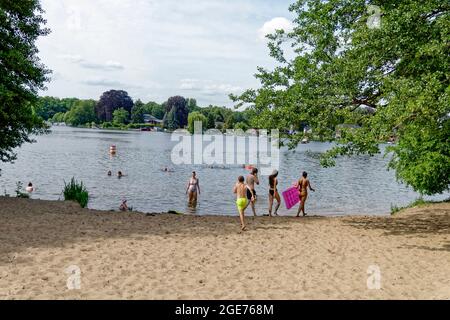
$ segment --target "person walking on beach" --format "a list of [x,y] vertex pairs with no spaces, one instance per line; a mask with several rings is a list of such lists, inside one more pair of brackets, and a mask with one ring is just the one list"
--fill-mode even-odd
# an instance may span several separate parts
[[257,198],[256,192],[255,189],[255,184],[259,186],[258,170],[257,168],[253,168],[250,174],[246,176],[247,192],[247,198],[249,201],[246,208],[250,205],[251,205],[253,213],[255,217],[257,216],[256,212],[255,205]]
[[303,216],[308,216],[305,212],[305,205],[308,195],[308,187],[311,191],[315,192],[315,189],[312,188],[309,179],[306,177],[308,176],[307,172],[303,172],[302,177],[298,182],[298,188],[300,196],[300,200],[301,200],[299,208],[297,215],[297,217],[299,217],[301,212],[303,213]]
[[281,199],[277,189],[278,181],[277,176],[278,178],[278,171],[276,170],[275,169],[269,177],[269,214],[270,218],[272,215],[272,211],[274,200],[274,198],[277,202],[274,213],[275,216],[278,216],[278,210],[281,204]]
[[200,196],[200,191],[199,180],[196,175],[196,171],[192,172],[192,176],[189,180],[187,185],[186,194],[188,194],[188,206],[192,208],[196,208],[197,204],[197,198],[198,200],[197,192]]
[[233,191],[236,195],[237,198],[236,203],[238,210],[240,218],[241,225],[241,229],[242,231],[246,231],[245,219],[245,211],[248,205],[247,194],[247,187],[245,183],[244,182],[245,180],[243,176],[239,176],[238,181],[235,185]]

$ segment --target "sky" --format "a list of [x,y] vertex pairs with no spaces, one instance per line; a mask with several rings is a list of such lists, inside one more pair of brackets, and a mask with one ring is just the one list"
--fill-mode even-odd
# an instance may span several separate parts
[[274,60],[270,58],[265,35],[279,29],[290,30],[292,15],[287,8],[293,0],[97,0],[41,0],[51,34],[38,40],[39,57],[53,71],[51,82],[47,84],[47,89],[41,95],[98,99],[103,92],[112,89],[126,90],[134,100],[164,102],[171,96],[178,95],[195,98],[200,106],[215,105],[232,106],[228,93],[238,94],[246,89],[258,87],[258,82],[254,77],[258,66],[270,68],[274,66]]

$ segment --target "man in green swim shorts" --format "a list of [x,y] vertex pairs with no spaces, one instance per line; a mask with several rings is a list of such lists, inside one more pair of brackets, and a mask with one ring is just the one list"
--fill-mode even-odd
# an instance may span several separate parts
[[244,221],[245,210],[247,206],[247,187],[245,183],[244,184],[245,179],[243,176],[239,176],[238,181],[234,187],[233,191],[237,196],[236,204],[239,212],[241,224],[241,229],[242,231],[246,231],[245,220]]

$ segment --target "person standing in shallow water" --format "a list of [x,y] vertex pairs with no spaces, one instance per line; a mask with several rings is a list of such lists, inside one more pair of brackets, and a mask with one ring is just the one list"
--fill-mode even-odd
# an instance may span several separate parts
[[192,172],[192,176],[188,182],[186,192],[187,195],[188,193],[188,206],[196,209],[198,196],[197,193],[200,194],[200,191],[199,180],[196,175],[196,171]]
[[237,197],[236,203],[238,210],[240,218],[241,225],[241,229],[242,231],[246,231],[245,219],[245,211],[248,205],[247,194],[247,187],[245,183],[244,182],[245,180],[243,176],[239,176],[237,182],[234,187],[233,191],[236,195],[236,199]]
[[305,205],[308,195],[308,187],[311,191],[315,192],[315,189],[312,188],[309,179],[306,177],[308,176],[307,172],[303,172],[302,177],[298,182],[298,187],[300,199],[301,200],[297,216],[298,218],[300,215],[300,213],[303,213],[303,216],[308,216],[305,212]]
[[277,189],[278,183],[278,178],[277,180],[278,175],[278,171],[276,170],[275,169],[269,177],[269,216],[272,216],[272,211],[274,200],[278,201],[277,202],[274,213],[275,216],[278,216],[278,210],[281,204],[281,199]]
[[257,202],[257,197],[255,189],[255,184],[259,186],[258,169],[254,167],[249,175],[248,174],[246,179],[247,189],[247,199],[249,200],[246,207],[247,208],[249,204],[251,205],[253,213],[255,217],[257,216],[255,206],[256,200]]

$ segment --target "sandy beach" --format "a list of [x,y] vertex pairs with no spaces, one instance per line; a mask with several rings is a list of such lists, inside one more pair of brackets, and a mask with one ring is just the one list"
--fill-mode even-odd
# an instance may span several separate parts
[[[82,209],[75,203],[18,199],[0,197],[0,299],[450,299],[450,202],[405,210],[397,216],[375,217],[360,216],[342,217],[311,217],[298,219],[291,217],[248,219],[249,231],[241,234],[237,217],[168,215],[148,215],[132,213],[106,212]],[[66,269],[70,266],[77,266],[81,273],[80,278],[81,290],[68,290]],[[368,289],[367,280],[374,265],[380,270],[381,289]]]

